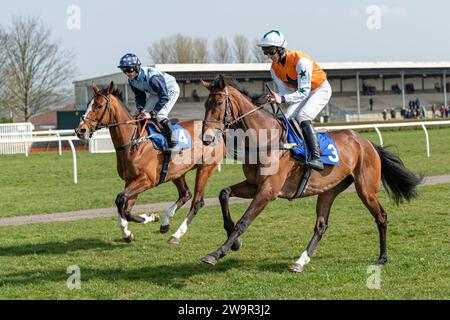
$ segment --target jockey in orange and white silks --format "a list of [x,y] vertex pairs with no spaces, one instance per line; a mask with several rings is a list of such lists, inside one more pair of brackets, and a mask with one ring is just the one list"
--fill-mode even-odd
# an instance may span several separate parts
[[311,152],[311,159],[307,164],[314,169],[319,170],[323,170],[323,165],[320,159],[320,153],[318,143],[311,122],[325,107],[328,103],[330,99],[332,91],[325,72],[318,65],[309,55],[302,51],[296,51],[286,50],[287,44],[285,36],[280,32],[276,30],[271,30],[262,37],[258,46],[262,47],[263,52],[272,60],[271,71],[271,75],[278,88],[279,92],[269,99],[269,101],[286,104],[287,108],[285,114],[289,118],[294,118],[299,122],[304,134],[305,140]]

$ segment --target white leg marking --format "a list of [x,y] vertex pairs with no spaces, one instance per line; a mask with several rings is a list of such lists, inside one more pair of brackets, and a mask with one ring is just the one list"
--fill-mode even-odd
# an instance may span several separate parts
[[174,216],[177,206],[176,201],[173,205],[168,208],[164,215],[163,221],[162,221],[161,225],[164,226],[169,225],[170,219],[171,218]]
[[182,239],[181,238],[187,231],[187,219],[185,219],[182,223],[178,229],[172,236],[178,239]]
[[121,217],[119,217],[119,226],[122,230],[123,236],[125,238],[129,237],[131,235],[131,231],[128,230],[128,221],[124,219]]
[[296,264],[298,264],[302,266],[303,267],[310,262],[310,258],[307,253],[307,251],[304,251],[301,256],[295,263]]
[[144,220],[143,224],[146,224],[150,222],[156,221],[156,216],[153,214],[150,215],[146,214],[141,214],[140,217],[142,217],[145,221]]

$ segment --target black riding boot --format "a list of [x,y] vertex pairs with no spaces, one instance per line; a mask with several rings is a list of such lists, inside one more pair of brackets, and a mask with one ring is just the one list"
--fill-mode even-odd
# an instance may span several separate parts
[[307,161],[307,166],[308,166],[315,170],[320,171],[324,170],[323,164],[320,158],[320,151],[318,141],[313,127],[312,126],[311,121],[302,121],[301,126],[302,130],[306,144],[308,147],[311,155],[309,161]]
[[179,153],[181,152],[181,148],[178,143],[174,134],[173,133],[174,130],[169,120],[167,119],[163,119],[160,123],[162,127],[162,132],[166,138],[168,143],[169,149],[168,151],[172,153]]

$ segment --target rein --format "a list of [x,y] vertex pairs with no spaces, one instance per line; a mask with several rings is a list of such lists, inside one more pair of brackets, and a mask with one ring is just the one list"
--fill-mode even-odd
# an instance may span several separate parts
[[236,124],[238,123],[251,114],[264,108],[264,104],[256,108],[251,110],[240,116],[230,121],[229,119],[230,109],[232,114],[233,118],[235,117],[234,112],[232,107],[230,108],[231,103],[229,94],[228,93],[228,88],[225,87],[225,92],[221,92],[219,91],[215,92],[211,92],[210,95],[224,95],[226,99],[225,100],[225,114],[223,120],[204,120],[203,123],[204,126],[208,126],[209,123],[216,123],[221,124],[225,127],[221,130],[223,131],[232,127]]

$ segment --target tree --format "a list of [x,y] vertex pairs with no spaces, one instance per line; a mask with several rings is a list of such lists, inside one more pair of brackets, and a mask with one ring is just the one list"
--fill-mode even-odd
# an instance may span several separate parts
[[207,63],[208,61],[208,52],[207,39],[196,38],[193,40],[194,56],[194,63]]
[[174,58],[174,63],[193,63],[194,59],[193,46],[193,41],[191,37],[187,37],[182,35],[178,33],[173,37],[172,44],[171,49],[172,47],[172,54]]
[[219,63],[229,63],[232,59],[229,46],[228,41],[225,37],[218,37],[214,42],[214,60]]
[[153,63],[158,64],[163,64],[170,63],[174,60],[171,56],[171,48],[170,39],[162,39],[158,42],[153,43],[149,48],[148,51],[153,62]]
[[260,41],[257,37],[253,42],[252,51],[254,59],[257,63],[265,63],[270,62],[270,59],[265,55],[263,53],[262,49],[258,45]]
[[4,61],[1,79],[4,87],[1,92],[0,105],[5,106],[15,118],[20,118],[26,121],[33,115],[39,112],[50,109],[59,104],[65,104],[71,97],[72,90],[71,83],[75,70],[73,66],[73,57],[71,53],[60,49],[60,43],[52,41],[50,28],[45,26],[38,17],[14,17],[11,24],[6,32],[6,39],[1,49]]
[[233,48],[236,62],[240,63],[244,63],[249,62],[249,46],[248,41],[246,37],[242,35],[238,35],[234,37],[234,46]]

